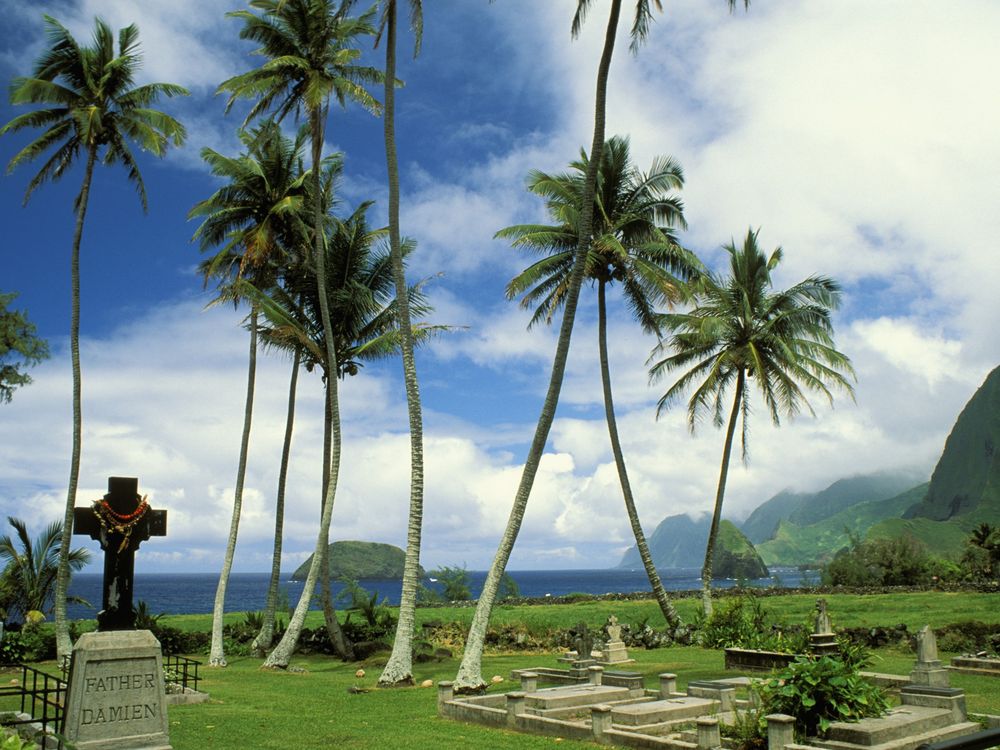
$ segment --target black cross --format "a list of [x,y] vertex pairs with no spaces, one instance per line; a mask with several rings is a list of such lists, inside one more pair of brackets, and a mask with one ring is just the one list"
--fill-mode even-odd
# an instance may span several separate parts
[[[98,630],[102,631],[135,629],[135,613],[133,607],[134,554],[140,543],[152,536],[166,536],[167,511],[150,509],[133,525],[118,523],[127,528],[127,534],[116,531],[113,517],[106,517],[103,524],[92,506],[74,509],[74,534],[87,535],[98,541],[105,553],[104,561],[102,610],[97,614]],[[138,478],[120,477],[108,477],[109,492],[102,498],[115,513],[125,516],[135,512],[142,501],[137,491]]]

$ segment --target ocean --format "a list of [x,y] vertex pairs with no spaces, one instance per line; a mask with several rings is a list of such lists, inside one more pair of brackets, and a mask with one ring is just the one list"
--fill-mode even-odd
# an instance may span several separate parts
[[[650,590],[644,570],[598,569],[594,570],[509,570],[523,597],[559,596],[573,593],[600,594],[646,592]],[[212,612],[218,580],[218,573],[138,573],[134,582],[134,601],[144,601],[151,614],[196,614]],[[232,573],[228,584],[225,611],[256,611],[264,608],[269,573]],[[69,595],[82,598],[93,606],[71,603],[68,614],[71,619],[91,619],[101,607],[101,574],[74,574]],[[763,587],[774,586],[792,588],[817,583],[817,572],[789,569],[772,569],[772,577],[747,582],[753,586]],[[663,585],[669,591],[700,589],[700,568],[660,570]],[[362,587],[394,605],[400,603],[401,581],[388,579],[368,579],[359,582]],[[290,580],[289,574],[282,574],[281,589],[292,607],[297,603],[304,583]],[[473,598],[479,596],[487,571],[468,571]],[[737,585],[735,580],[720,580],[713,583],[718,589]],[[340,582],[334,582],[333,590],[336,597],[344,588]],[[438,588],[431,579],[423,579],[425,587]]]

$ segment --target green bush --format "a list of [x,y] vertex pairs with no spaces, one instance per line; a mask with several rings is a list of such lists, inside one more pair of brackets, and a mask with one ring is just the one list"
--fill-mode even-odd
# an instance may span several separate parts
[[910,585],[930,583],[934,577],[949,576],[956,572],[944,562],[930,556],[923,545],[911,536],[906,535],[897,537],[872,539],[863,541],[852,535],[851,546],[842,550],[822,570],[822,580],[825,585],[833,585],[857,587]]
[[801,625],[788,625],[765,609],[760,598],[751,591],[737,597],[730,598],[714,609],[712,616],[706,621],[702,619],[696,622],[702,646],[713,649],[734,647],[793,653],[805,651],[808,644],[809,628]]
[[888,702],[880,689],[861,678],[859,671],[864,662],[863,652],[855,651],[850,654],[848,661],[830,656],[814,657],[798,657],[785,668],[777,672],[761,686],[762,701],[767,713],[782,713],[796,717],[796,733],[802,738],[825,733],[832,721],[855,721],[862,718],[882,716],[888,708]]

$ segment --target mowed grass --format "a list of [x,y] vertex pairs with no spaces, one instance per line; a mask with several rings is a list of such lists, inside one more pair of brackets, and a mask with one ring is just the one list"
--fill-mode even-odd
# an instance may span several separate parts
[[[259,659],[232,656],[226,669],[201,667],[202,688],[212,696],[209,703],[169,708],[170,739],[175,750],[202,750],[206,748],[377,748],[381,747],[440,748],[482,747],[497,748],[594,748],[592,744],[551,737],[538,737],[439,719],[436,713],[437,681],[454,679],[461,653],[456,649],[453,659],[414,665],[416,681],[431,680],[435,687],[375,688],[386,655],[378,655],[365,662],[345,664],[327,656],[294,656],[291,664],[303,672],[263,671]],[[912,594],[864,595],[833,594],[825,596],[835,627],[886,626],[904,623],[912,633],[925,624],[937,626],[968,620],[1000,622],[997,594],[925,592]],[[635,623],[647,618],[655,628],[663,625],[655,602],[588,601],[563,605],[502,606],[495,608],[491,626],[517,625],[536,633],[565,628],[584,620],[594,630],[613,613],[624,623]],[[725,677],[723,652],[691,646],[629,651],[636,662],[628,667],[642,673],[648,688],[656,688],[660,672],[675,672],[682,689],[691,680]],[[486,653],[483,663],[483,677],[502,676],[505,681],[490,688],[491,693],[513,689],[511,669],[556,665],[557,653],[549,652]],[[952,685],[965,690],[969,712],[1000,714],[1000,678],[952,674]],[[796,594],[768,597],[763,605],[787,622],[803,622],[814,610],[816,595]],[[915,656],[902,646],[874,651],[873,671],[908,674]],[[474,610],[470,607],[419,608],[417,621],[469,622]],[[208,630],[211,618],[208,614],[164,617],[166,624],[190,630]],[[676,603],[685,621],[693,620],[699,602],[694,598],[677,598]],[[320,612],[310,613],[309,627],[322,625]],[[228,621],[241,621],[243,613],[230,613]],[[363,678],[354,677],[358,668],[366,670]],[[351,692],[356,687],[369,692]],[[942,653],[945,662],[952,654]]]
[[[817,598],[825,598],[835,628],[906,625],[913,632],[928,624],[935,628],[964,621],[1000,622],[1000,595],[988,593],[924,591],[886,594],[784,594],[761,597],[763,607],[788,624],[804,622],[813,617]],[[663,620],[656,602],[652,600],[624,601],[587,600],[570,604],[512,605],[497,604],[491,617],[491,627],[517,625],[538,634],[571,627],[584,620],[592,629],[603,624],[612,613],[625,625],[646,621],[655,628],[662,628]],[[416,614],[417,626],[430,622],[459,623],[467,628],[474,613],[474,606],[418,607]],[[167,615],[161,622],[185,630],[210,630],[211,615]],[[700,608],[700,600],[695,596],[687,595],[675,598],[673,602],[684,622],[693,622]],[[314,611],[307,616],[306,627],[321,627],[322,613]],[[241,622],[245,616],[242,612],[232,612],[225,615],[226,623]],[[724,606],[729,594],[716,600],[716,606]]]

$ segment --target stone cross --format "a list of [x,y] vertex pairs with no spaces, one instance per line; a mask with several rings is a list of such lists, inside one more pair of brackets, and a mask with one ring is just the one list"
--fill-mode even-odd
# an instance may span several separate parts
[[153,536],[166,536],[166,510],[152,510],[137,492],[138,479],[123,477],[109,477],[108,483],[109,491],[103,498],[89,507],[74,509],[74,534],[87,535],[100,542],[104,554],[102,609],[97,616],[98,630],[103,631],[135,629],[135,615],[133,604],[134,555],[141,542]]
[[621,642],[621,636],[622,626],[618,624],[618,618],[614,615],[612,615],[608,618],[606,626],[609,642]]

